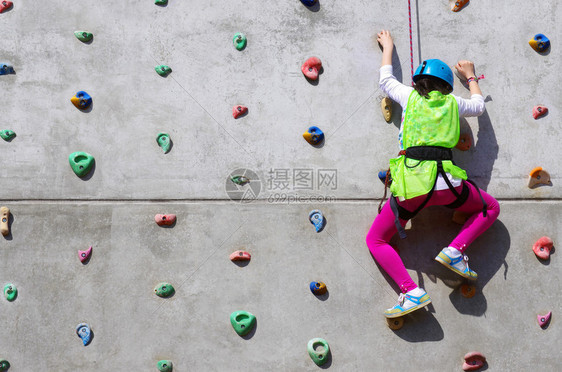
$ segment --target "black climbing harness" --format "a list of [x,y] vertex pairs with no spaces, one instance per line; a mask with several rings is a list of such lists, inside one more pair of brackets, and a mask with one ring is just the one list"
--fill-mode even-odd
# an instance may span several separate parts
[[[444,206],[453,209],[458,208],[464,204],[468,198],[469,194],[469,187],[464,183],[460,194],[451,183],[447,176],[446,172],[444,171],[442,161],[447,160],[453,161],[452,152],[450,148],[431,146],[414,146],[405,150],[405,155],[406,159],[418,160],[417,164],[412,166],[404,165],[409,168],[417,167],[421,161],[430,160],[437,162],[437,173],[441,175],[448,187],[457,199],[453,202]],[[405,239],[406,233],[399,220],[410,220],[415,216],[424,208],[431,198],[437,181],[437,176],[432,187],[428,193],[426,198],[415,211],[410,211],[399,205],[396,197],[392,194],[389,199],[391,209],[395,217],[395,225],[398,231],[400,238]],[[471,180],[467,178],[467,182],[471,183],[476,188],[483,204],[483,208],[482,213],[485,218],[487,215],[487,204],[482,196],[479,187]],[[386,193],[387,182],[385,184],[385,197]],[[387,181],[390,179],[387,172]]]

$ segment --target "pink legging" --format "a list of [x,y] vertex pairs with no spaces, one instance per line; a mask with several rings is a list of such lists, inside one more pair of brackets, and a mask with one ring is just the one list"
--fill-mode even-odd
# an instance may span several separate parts
[[[417,288],[417,284],[411,278],[398,254],[393,247],[387,244],[397,231],[394,221],[395,217],[390,207],[390,203],[387,201],[380,213],[375,219],[366,237],[367,246],[378,264],[388,273],[404,293],[413,289]],[[499,204],[495,199],[484,191],[479,190],[487,204],[487,217],[483,216],[482,209],[483,205],[477,190],[471,183],[464,182],[469,188],[470,192],[467,201],[456,210],[463,213],[472,214],[468,219],[455,239],[448,245],[462,252],[479,236],[490,227],[497,218],[500,212]],[[435,205],[448,205],[457,199],[450,189],[435,191],[425,207]],[[410,211],[414,211],[426,198],[426,194],[403,202],[398,201],[399,205]],[[455,190],[460,193],[463,186],[459,186]],[[404,227],[407,221],[400,219],[400,222]]]

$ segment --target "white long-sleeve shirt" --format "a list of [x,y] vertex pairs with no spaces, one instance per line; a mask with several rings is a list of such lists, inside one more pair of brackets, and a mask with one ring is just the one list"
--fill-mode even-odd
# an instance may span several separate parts
[[[401,151],[403,149],[402,134],[404,117],[408,100],[414,88],[400,83],[393,74],[393,69],[392,65],[385,65],[380,68],[380,76],[379,85],[381,90],[402,107],[402,115],[399,133],[399,145]],[[484,97],[479,94],[473,94],[469,100],[453,95],[458,104],[459,117],[464,117],[479,116],[484,112],[485,108]],[[435,186],[435,190],[440,190],[449,189],[441,175],[438,175],[437,181]],[[454,177],[447,173],[448,178],[453,186],[457,187],[461,185],[462,180]]]

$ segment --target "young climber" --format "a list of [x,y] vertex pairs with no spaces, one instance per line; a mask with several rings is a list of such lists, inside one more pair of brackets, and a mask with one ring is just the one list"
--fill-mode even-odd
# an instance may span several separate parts
[[437,59],[425,60],[417,69],[413,77],[415,85],[411,87],[402,84],[393,76],[392,55],[394,44],[389,31],[383,30],[376,37],[383,49],[382,61],[380,71],[380,89],[403,108],[402,124],[399,133],[400,155],[390,160],[390,172],[392,179],[390,190],[392,194],[374,221],[366,237],[366,242],[371,253],[377,262],[390,276],[402,291],[396,305],[383,313],[388,318],[398,317],[428,305],[431,301],[429,295],[412,280],[398,254],[388,243],[397,231],[401,238],[405,238],[404,225],[423,208],[434,205],[442,205],[470,215],[457,237],[435,257],[437,261],[458,274],[471,280],[477,280],[477,274],[469,268],[465,250],[473,241],[493,224],[501,211],[496,200],[467,179],[466,172],[453,163],[451,149],[458,143],[460,132],[459,117],[478,116],[485,110],[484,101],[474,70],[474,64],[469,61],[459,61],[455,67],[460,75],[468,81],[471,96],[468,100],[452,95],[453,85],[453,74],[448,65]]

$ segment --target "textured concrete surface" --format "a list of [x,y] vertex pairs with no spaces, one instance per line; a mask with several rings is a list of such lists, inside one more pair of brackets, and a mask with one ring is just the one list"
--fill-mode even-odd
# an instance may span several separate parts
[[[445,0],[412,0],[415,66],[422,58],[440,58],[451,65],[464,58],[475,60],[487,104],[485,115],[461,122],[474,139],[474,147],[466,153],[455,152],[456,159],[483,188],[500,200],[502,212],[496,224],[470,247],[471,264],[479,274],[478,295],[469,301],[458,294],[459,281],[432,259],[458,230],[448,210],[437,208],[425,211],[414,220],[407,241],[396,241],[407,267],[433,298],[432,307],[408,316],[406,326],[398,332],[389,331],[381,312],[395,303],[397,295],[367,251],[364,240],[383,190],[376,174],[396,152],[400,111],[396,104],[392,123],[387,124],[380,113],[378,83],[380,52],[374,37],[381,28],[390,28],[395,38],[394,72],[405,84],[411,82],[407,1],[323,1],[312,12],[297,0],[265,3],[245,0],[199,2],[172,0],[163,8],[148,0],[85,2],[18,0],[11,11],[0,14],[0,60],[14,64],[16,75],[0,76],[1,129],[13,129],[18,136],[10,142],[0,141],[0,202],[13,210],[12,235],[0,240],[0,283],[14,282],[20,291],[16,302],[0,301],[0,357],[10,360],[13,371],[153,371],[159,359],[172,359],[175,371],[318,371],[306,353],[306,343],[313,337],[325,337],[333,350],[328,369],[336,371],[457,371],[466,352],[478,349],[488,357],[490,371],[558,371],[562,362],[558,354],[561,268],[555,253],[550,263],[539,263],[530,248],[544,234],[560,242],[560,111],[562,107],[559,66],[562,7],[557,3],[476,1],[454,14]],[[247,338],[237,337],[229,323],[230,312],[244,309],[257,315],[257,330]],[[87,151],[97,158],[94,173],[82,181],[70,169],[67,156],[74,151]],[[313,54],[323,60],[324,70],[317,85],[308,83],[300,71],[301,64]],[[526,187],[529,171],[538,165],[550,171],[553,185],[531,190]],[[311,125],[318,125],[328,136],[322,148],[311,148],[300,135]],[[226,178],[237,169],[249,169],[258,176],[238,192]],[[530,48],[527,41],[540,31],[552,39],[550,54],[540,56]],[[318,235],[308,221],[308,211],[320,207],[329,219],[326,229]],[[93,95],[93,109],[82,113],[69,102],[78,89]],[[95,335],[90,346],[83,347],[74,330],[79,322],[89,322]],[[155,297],[153,287],[163,280],[176,285],[177,294],[168,300]],[[160,228],[152,221],[155,213],[177,213],[179,222],[172,228]],[[242,268],[230,262],[227,255],[240,248],[252,252],[252,261]],[[324,280],[330,292],[327,298],[317,299],[307,290],[310,280]],[[171,134],[173,149],[164,155],[155,140],[161,131]],[[545,331],[537,327],[536,314],[553,310],[553,321]],[[248,36],[248,47],[239,53],[231,43],[236,31]],[[93,257],[87,265],[80,264],[76,252],[94,245]],[[249,107],[249,115],[234,121],[230,111],[238,103]],[[74,30],[93,31],[94,41],[85,45],[74,37]],[[536,121],[531,117],[533,105],[549,106],[550,114]],[[260,200],[248,204],[229,201],[252,190]],[[157,64],[168,64],[174,71],[164,79],[153,70]],[[457,81],[455,93],[468,98],[468,91]]]

